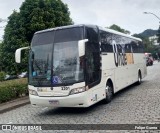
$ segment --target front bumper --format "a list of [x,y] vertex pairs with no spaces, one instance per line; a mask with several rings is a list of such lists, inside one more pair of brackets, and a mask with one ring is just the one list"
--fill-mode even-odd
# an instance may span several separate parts
[[87,92],[83,92],[81,93],[75,94],[67,96],[61,97],[42,97],[31,95],[29,95],[31,104],[35,106],[39,106],[52,107],[86,107],[90,106],[89,103],[89,99],[87,95]]

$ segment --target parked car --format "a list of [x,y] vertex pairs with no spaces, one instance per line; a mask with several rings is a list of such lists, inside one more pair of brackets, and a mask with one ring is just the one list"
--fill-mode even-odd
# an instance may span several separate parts
[[9,75],[7,74],[4,79],[7,80],[17,79],[18,77],[15,75]]
[[146,66],[152,66],[154,61],[154,60],[151,53],[145,53],[146,61]]
[[152,66],[153,64],[153,58],[149,57],[147,57],[146,60],[146,66]]
[[29,75],[28,74],[27,72],[22,72],[19,76],[18,74],[18,78],[25,78]]

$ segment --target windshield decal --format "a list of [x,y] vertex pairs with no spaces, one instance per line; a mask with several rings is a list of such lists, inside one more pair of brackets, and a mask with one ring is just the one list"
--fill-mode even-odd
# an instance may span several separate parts
[[53,84],[57,84],[62,83],[62,82],[61,78],[57,76],[53,76],[52,81]]

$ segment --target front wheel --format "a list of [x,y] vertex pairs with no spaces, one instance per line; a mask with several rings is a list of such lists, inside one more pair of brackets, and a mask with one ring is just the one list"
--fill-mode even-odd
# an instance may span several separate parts
[[106,103],[112,102],[111,101],[113,97],[113,88],[110,82],[108,82],[105,89],[106,97],[104,100],[105,104]]

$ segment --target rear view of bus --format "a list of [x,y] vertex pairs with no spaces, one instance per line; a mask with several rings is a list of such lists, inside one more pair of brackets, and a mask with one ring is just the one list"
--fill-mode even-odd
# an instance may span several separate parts
[[[94,86],[100,82],[100,59],[98,37],[98,27],[91,27],[87,29],[82,25],[78,26],[70,26],[41,31],[35,33],[32,40],[29,55],[29,94],[30,100],[32,105],[51,106],[66,107],[87,107],[94,103],[91,91],[88,89],[93,86]],[[87,46],[86,47],[86,43],[89,43],[87,35],[87,33],[89,37],[89,32],[93,37],[93,45]]]

